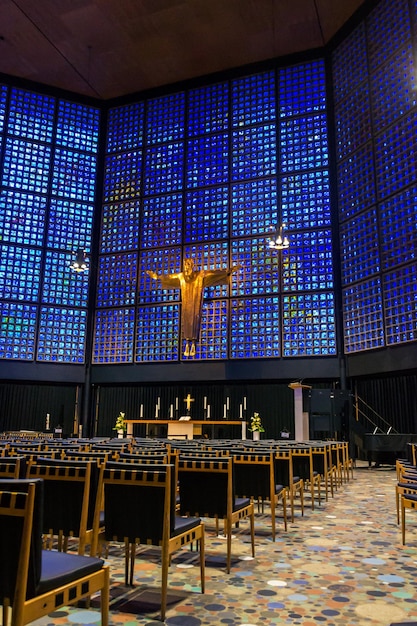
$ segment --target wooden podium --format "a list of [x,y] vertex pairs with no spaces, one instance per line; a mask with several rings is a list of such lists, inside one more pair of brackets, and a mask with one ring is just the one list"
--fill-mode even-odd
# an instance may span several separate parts
[[306,402],[305,402],[308,391],[313,387],[297,382],[293,382],[288,385],[289,388],[293,389],[294,393],[294,437],[295,441],[306,441],[310,439],[309,426],[309,411],[304,410]]

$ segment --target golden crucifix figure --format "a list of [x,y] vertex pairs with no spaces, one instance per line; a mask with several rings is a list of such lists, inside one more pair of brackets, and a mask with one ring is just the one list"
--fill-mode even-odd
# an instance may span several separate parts
[[187,412],[189,412],[191,408],[191,402],[195,401],[194,400],[194,398],[191,398],[191,396],[189,392],[186,398],[184,398],[184,403],[185,401],[186,405]]
[[183,271],[181,272],[163,275],[159,275],[153,271],[147,270],[148,275],[155,280],[160,280],[162,287],[167,288],[179,287],[181,291],[182,308],[181,311],[181,329],[185,344],[184,356],[195,356],[196,351],[195,344],[199,341],[202,311],[203,293],[205,287],[229,283],[230,275],[238,270],[241,266],[233,266],[232,268],[223,270],[194,270],[194,260],[190,258],[185,258],[183,265]]

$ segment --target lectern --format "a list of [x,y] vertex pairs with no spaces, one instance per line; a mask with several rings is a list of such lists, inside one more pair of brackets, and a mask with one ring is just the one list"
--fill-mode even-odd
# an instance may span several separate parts
[[302,384],[299,382],[293,382],[288,385],[289,388],[293,389],[294,395],[294,435],[295,441],[305,441],[310,439],[309,430],[309,413],[307,405],[308,403],[308,393],[312,386]]

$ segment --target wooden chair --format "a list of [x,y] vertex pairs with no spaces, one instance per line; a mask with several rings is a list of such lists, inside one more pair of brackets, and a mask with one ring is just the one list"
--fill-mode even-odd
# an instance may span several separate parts
[[276,535],[276,508],[280,501],[283,509],[284,529],[287,530],[287,493],[285,486],[277,484],[275,478],[274,459],[273,452],[262,454],[253,453],[233,455],[235,471],[235,477],[236,493],[240,496],[249,497],[260,502],[269,501],[271,510],[272,539],[275,541]]
[[312,448],[308,445],[294,445],[291,450],[292,456],[293,473],[303,479],[305,488],[309,488],[311,496],[311,507],[314,511],[316,491],[319,506],[321,503],[321,474],[314,470]]
[[203,517],[214,518],[216,522],[216,532],[218,533],[218,522],[221,518],[224,522],[224,527],[227,543],[227,550],[226,571],[230,574],[231,559],[232,526],[249,517],[250,522],[252,555],[255,556],[254,527],[254,503],[248,498],[239,498],[235,496],[234,466],[232,457],[185,459],[180,456],[178,471],[179,495],[179,509],[181,515],[199,515]]
[[105,537],[106,541],[117,541],[125,544],[125,583],[133,585],[134,563],[137,545],[147,545],[160,546],[162,553],[162,574],[161,621],[165,619],[167,596],[168,569],[171,555],[187,544],[198,543],[200,552],[200,564],[201,592],[205,591],[204,523],[197,517],[182,518],[175,514],[175,485],[172,479],[174,468],[171,464],[145,465],[141,466],[121,463],[109,462],[104,469],[104,495]]
[[[43,459],[38,459],[36,463],[29,464],[27,471],[27,478],[41,478],[45,481],[44,492],[45,508],[43,533],[46,547],[53,549],[55,540],[59,551],[67,551],[69,538],[78,538],[78,553],[84,555],[87,544],[91,545],[91,554],[95,555],[97,545],[100,522],[99,506],[102,494],[102,486],[103,466],[98,466],[95,462]],[[94,474],[94,491],[90,491],[92,482],[91,475]]]
[[275,476],[278,483],[285,486],[289,495],[290,501],[291,517],[291,521],[294,522],[295,501],[297,494],[299,495],[301,507],[301,515],[304,516],[304,480],[300,477],[294,474],[291,449],[283,447],[275,451],[274,455],[275,471]]
[[23,471],[25,462],[25,457],[11,456],[13,457],[0,457],[0,478],[21,478],[20,472]]
[[405,492],[400,496],[401,517],[402,542],[402,545],[405,545],[405,535],[406,513],[406,509],[413,510],[417,509],[417,489],[413,493],[409,492],[409,493]]
[[109,569],[101,559],[54,551],[43,551],[41,535],[43,507],[43,480],[16,479],[12,481],[0,480],[0,602],[3,608],[3,626],[22,626],[56,611],[61,607],[78,602],[99,591],[101,595],[101,626],[108,626],[109,588]]

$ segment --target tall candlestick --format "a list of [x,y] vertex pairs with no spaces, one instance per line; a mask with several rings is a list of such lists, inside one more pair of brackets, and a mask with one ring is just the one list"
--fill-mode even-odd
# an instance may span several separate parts
[[141,404],[140,407],[140,419],[144,418],[143,417],[143,404]]
[[229,409],[229,397],[227,397],[226,400],[226,407],[228,411]]
[[155,413],[155,419],[157,419],[158,418],[158,414],[159,410],[158,404],[156,404]]
[[243,401],[243,408],[245,411],[247,407],[246,406],[246,396],[244,396]]
[[170,404],[170,417],[172,420],[173,416],[173,404]]
[[49,430],[50,428],[50,414],[48,414],[50,413],[46,414],[46,430]]
[[207,408],[207,419],[211,418],[210,417],[210,405],[208,405]]
[[157,404],[159,410],[160,408],[160,397],[157,398]]
[[239,416],[241,420],[243,418],[242,405],[241,403],[239,406]]
[[204,396],[203,408],[206,409],[207,409],[207,398],[208,397]]
[[225,418],[227,417],[227,413],[226,402],[224,405],[224,413],[223,417]]
[[176,397],[175,402],[175,410],[178,411],[179,406],[179,402],[178,397]]

